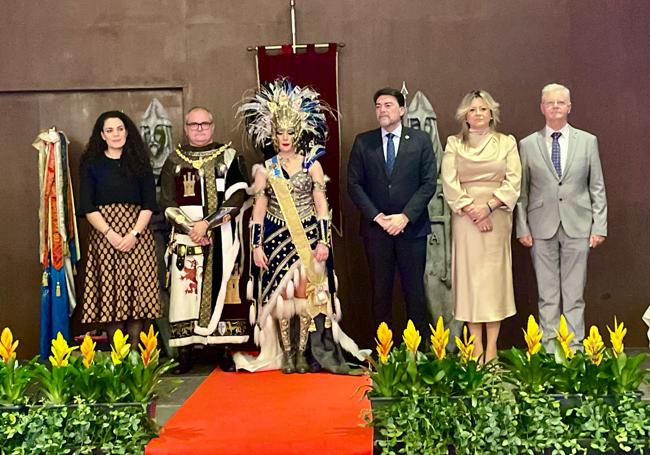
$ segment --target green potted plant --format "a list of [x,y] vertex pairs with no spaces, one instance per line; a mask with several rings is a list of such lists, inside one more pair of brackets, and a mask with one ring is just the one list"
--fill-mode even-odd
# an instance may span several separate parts
[[31,381],[34,359],[26,364],[20,364],[16,357],[16,350],[20,342],[13,339],[13,334],[9,328],[4,328],[0,336],[0,413],[5,412],[12,412],[21,410],[26,401],[25,390]]

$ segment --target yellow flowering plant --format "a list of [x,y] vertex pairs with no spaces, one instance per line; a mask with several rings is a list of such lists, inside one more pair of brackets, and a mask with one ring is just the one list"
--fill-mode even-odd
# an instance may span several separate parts
[[45,397],[46,402],[52,404],[67,404],[72,397],[70,383],[74,383],[74,378],[78,371],[70,365],[70,357],[72,352],[78,348],[78,346],[69,346],[67,341],[59,331],[56,338],[51,341],[51,355],[49,358],[51,365],[51,369],[43,364],[37,364],[37,376],[40,382],[40,388]]
[[612,374],[613,381],[612,388],[615,393],[637,392],[642,382],[650,376],[650,370],[643,368],[642,365],[647,357],[647,353],[642,352],[634,356],[628,356],[624,351],[624,338],[627,332],[623,322],[619,324],[615,316],[614,323],[614,330],[607,327],[610,337],[611,347],[605,351],[605,355],[606,359],[603,366],[607,370]]
[[379,361],[383,364],[387,364],[392,346],[393,348],[392,331],[388,327],[388,326],[384,321],[379,326],[377,330],[376,349],[378,356]]
[[[159,350],[157,347],[157,338],[158,334],[154,332],[153,326],[150,326],[147,333],[141,331],[140,336],[139,354],[134,350],[124,359],[124,363],[127,368],[124,378],[130,393],[130,397],[132,401],[144,403],[148,403],[155,399],[162,382],[162,375],[177,365],[173,360],[168,360],[163,363],[159,363]],[[175,382],[172,387],[176,386]]]
[[440,380],[439,373],[440,367],[433,368],[424,353],[418,350],[422,341],[421,335],[415,328],[413,322],[409,320],[402,336],[403,343],[399,347],[394,348],[393,334],[386,323],[382,322],[377,330],[376,342],[377,360],[370,357],[367,359],[370,365],[369,373],[372,380],[372,387],[368,395],[384,397],[398,397],[421,392],[428,388],[435,382]]
[[443,360],[446,355],[446,348],[448,344],[449,340],[450,330],[444,328],[444,322],[442,316],[439,316],[436,325],[435,329],[431,325],[429,326],[432,334],[431,337],[431,344],[432,350],[434,354],[438,360]]
[[14,340],[13,334],[9,328],[4,328],[1,333],[0,338],[0,404],[15,405],[23,403],[26,399],[23,393],[31,380],[31,373],[35,360],[33,360],[23,365],[19,363],[16,357],[16,350],[19,344],[19,340]]
[[[611,390],[612,380],[611,375],[606,372],[602,364],[605,347],[597,327],[592,325],[589,332],[589,336],[583,340],[584,351],[580,350],[574,351],[570,348],[565,347],[565,342],[560,338],[555,339],[555,358],[558,369],[553,385],[553,392],[575,394],[586,394],[594,396],[607,395]],[[569,339],[573,338],[573,334],[569,332]],[[560,334],[563,330],[561,326],[558,331]]]
[[455,337],[455,344],[458,349],[458,356],[447,356],[441,361],[445,375],[444,388],[446,394],[453,396],[462,396],[464,397],[481,395],[488,392],[485,386],[489,386],[493,377],[495,363],[491,362],[487,364],[481,365],[478,356],[475,355],[474,335],[468,335],[468,329],[466,325],[463,328],[463,338]]
[[420,378],[419,378],[417,361],[423,359],[423,354],[418,351],[421,341],[421,336],[415,328],[413,321],[409,320],[402,336],[406,354],[406,369],[405,373],[402,377],[402,384],[406,389],[408,391],[417,391],[421,386]]
[[379,326],[376,333],[376,340],[377,361],[371,357],[366,358],[370,364],[369,373],[372,383],[372,387],[368,392],[370,396],[389,397],[395,397],[399,395],[398,386],[401,376],[403,373],[394,354],[393,345],[393,336],[392,332],[386,323],[382,322]]
[[131,347],[128,341],[129,335],[125,335],[119,328],[114,333],[111,346],[110,361],[106,360],[106,364],[101,373],[101,379],[103,390],[103,399],[110,403],[118,402],[126,398],[129,393],[129,389],[125,381],[125,376],[129,370],[124,364],[124,360],[128,357]]
[[569,360],[573,357],[575,353],[570,344],[575,337],[575,333],[569,330],[568,327],[565,316],[562,314],[560,318],[560,324],[556,331],[556,339],[560,345],[561,348],[564,353],[565,358]]
[[648,370],[641,367],[647,356],[645,352],[629,358],[624,351],[624,338],[627,332],[623,322],[619,323],[615,316],[614,323],[614,329],[608,328],[611,346],[607,348],[597,327],[592,325],[589,329],[589,336],[582,341],[584,350],[575,350],[569,345],[576,335],[567,326],[566,319],[562,315],[560,325],[556,331],[554,365],[556,372],[550,383],[552,392],[596,396],[604,396],[618,393],[637,392],[641,384],[648,376]]
[[524,340],[527,346],[525,351],[514,347],[509,350],[501,351],[499,355],[502,363],[506,370],[504,380],[512,384],[519,390],[529,393],[540,393],[548,391],[552,388],[552,382],[557,368],[553,357],[548,355],[541,342],[543,334],[533,315],[528,315],[527,328],[524,332]]
[[81,356],[75,357],[73,364],[77,372],[74,385],[77,395],[90,402],[96,402],[101,400],[102,396],[102,379],[101,372],[105,367],[105,363],[100,355],[95,350],[97,345],[90,336],[86,334],[80,347]]

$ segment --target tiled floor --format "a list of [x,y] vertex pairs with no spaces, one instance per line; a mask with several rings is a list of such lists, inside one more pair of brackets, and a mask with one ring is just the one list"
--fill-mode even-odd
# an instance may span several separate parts
[[216,367],[216,365],[201,364],[195,366],[189,373],[177,376],[171,375],[167,376],[162,380],[169,381],[177,378],[183,381],[171,395],[161,398],[158,403],[156,413],[156,420],[160,425],[164,425],[167,421],[176,411],[184,403],[203,381]]

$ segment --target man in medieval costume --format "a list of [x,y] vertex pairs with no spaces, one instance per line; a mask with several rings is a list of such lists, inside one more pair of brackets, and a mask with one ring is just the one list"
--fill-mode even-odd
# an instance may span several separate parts
[[238,288],[239,261],[241,257],[241,210],[246,200],[247,175],[243,158],[228,144],[221,144],[213,141],[214,125],[212,112],[202,107],[193,107],[186,113],[184,129],[188,143],[177,148],[167,159],[161,172],[161,204],[173,230],[167,252],[168,273],[170,285],[170,346],[179,348],[179,366],[175,371],[178,375],[187,372],[192,367],[191,353],[193,344],[221,344],[219,363],[223,371],[234,371],[234,366],[226,345],[248,342],[246,315],[238,317],[240,303]]

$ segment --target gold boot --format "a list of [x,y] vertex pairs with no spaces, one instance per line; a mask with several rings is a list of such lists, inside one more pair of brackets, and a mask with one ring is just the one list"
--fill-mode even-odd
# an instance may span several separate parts
[[278,321],[280,328],[281,342],[283,353],[281,367],[281,371],[286,374],[294,373],[296,370],[294,362],[294,354],[291,348],[290,318],[283,318]]
[[311,319],[310,315],[304,314],[299,317],[300,322],[299,341],[298,350],[297,352],[295,365],[297,373],[306,373],[310,371],[310,367],[305,355],[305,352],[307,344]]

